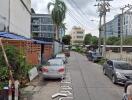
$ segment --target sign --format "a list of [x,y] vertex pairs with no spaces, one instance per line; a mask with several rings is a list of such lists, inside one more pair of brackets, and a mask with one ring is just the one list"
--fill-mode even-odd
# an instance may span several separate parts
[[38,77],[38,72],[36,67],[35,67],[28,72],[28,73],[30,81],[32,81],[37,75]]

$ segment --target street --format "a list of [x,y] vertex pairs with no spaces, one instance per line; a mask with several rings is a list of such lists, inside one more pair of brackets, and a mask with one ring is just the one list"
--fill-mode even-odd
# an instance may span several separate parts
[[[68,76],[71,80],[71,83],[67,81],[67,83],[63,83],[63,81],[60,82],[60,80],[51,80],[41,81],[41,90],[33,95],[33,100],[41,100],[43,99],[48,100],[52,100],[51,96],[56,93],[59,92],[64,92],[62,88],[64,85],[67,86],[72,87],[72,89],[71,90],[67,90],[70,92],[69,99],[64,99],[65,100],[72,100],[71,97],[75,98],[73,99],[76,100],[121,100],[123,92],[123,86],[117,85],[112,84],[111,80],[106,76],[103,75],[102,68],[101,66],[94,63],[89,62],[86,57],[74,52],[71,52],[71,56],[68,61],[69,61],[68,64],[66,64]],[[59,98],[57,98],[53,99],[56,100]],[[64,81],[68,79],[66,77],[66,79]],[[60,99],[60,100],[64,100],[62,99]]]
[[74,99],[77,100],[121,100],[122,95],[123,91],[123,87],[120,87],[122,86],[112,84],[112,82],[105,76],[103,74],[101,66],[90,62],[87,59],[87,58],[77,53],[72,52],[71,54],[71,58],[69,60],[69,64],[68,68],[71,74],[72,81],[73,85],[74,93]]

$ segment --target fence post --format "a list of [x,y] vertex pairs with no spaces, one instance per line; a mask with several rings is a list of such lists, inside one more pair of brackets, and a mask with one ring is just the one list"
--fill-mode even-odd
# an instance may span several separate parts
[[17,81],[19,80],[15,81],[15,100],[18,100],[19,94],[19,81]]
[[8,96],[8,100],[12,100],[12,82],[13,81],[9,80],[9,91]]

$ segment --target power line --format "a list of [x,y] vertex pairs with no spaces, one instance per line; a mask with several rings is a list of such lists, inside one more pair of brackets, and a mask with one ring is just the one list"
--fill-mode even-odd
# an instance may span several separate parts
[[68,3],[75,9],[77,9],[76,12],[80,17],[81,18],[82,16],[84,20],[85,18],[85,22],[83,19],[84,23],[88,24],[89,22],[88,23],[88,18],[87,18],[83,15],[85,15],[84,11],[83,13],[80,8],[75,4],[77,2],[73,1],[75,2],[68,0]]

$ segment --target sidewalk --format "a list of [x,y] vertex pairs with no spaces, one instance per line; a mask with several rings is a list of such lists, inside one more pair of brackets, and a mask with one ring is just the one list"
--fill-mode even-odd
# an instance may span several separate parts
[[51,96],[56,93],[59,92],[60,86],[60,80],[43,80],[43,76],[40,74],[38,77],[31,82],[27,84],[28,86],[26,88],[22,89],[22,93],[21,98],[20,100],[52,100]]

